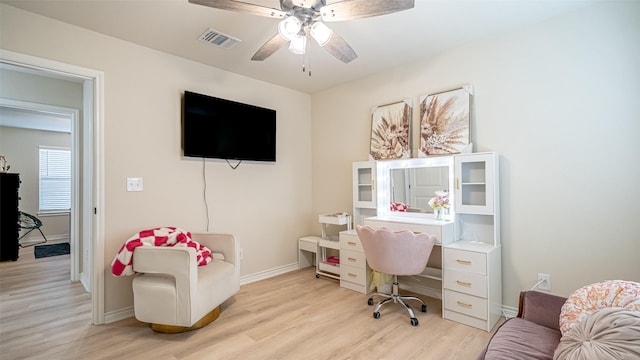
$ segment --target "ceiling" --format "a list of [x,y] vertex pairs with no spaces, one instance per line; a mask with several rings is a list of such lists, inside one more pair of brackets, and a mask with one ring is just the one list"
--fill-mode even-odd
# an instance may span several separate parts
[[[248,15],[191,4],[186,0],[25,0],[18,1],[0,0],[9,5],[124,40],[239,74],[310,94],[384,70],[427,59],[454,47],[516,30],[538,22],[573,11],[601,0],[416,0],[414,9],[377,17],[326,23],[349,43],[358,55],[357,59],[347,64],[342,63],[313,42],[306,55],[295,55],[283,47],[265,61],[250,61],[253,54],[277,32],[278,20],[254,15]],[[241,40],[239,44],[230,49],[220,49],[197,39],[209,27]],[[279,9],[279,0],[242,0],[246,2]],[[302,71],[303,61],[311,71],[311,76]]]

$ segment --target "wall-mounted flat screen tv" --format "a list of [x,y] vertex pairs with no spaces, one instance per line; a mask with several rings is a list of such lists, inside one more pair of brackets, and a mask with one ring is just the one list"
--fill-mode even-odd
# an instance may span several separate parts
[[182,143],[184,156],[191,157],[214,158],[232,160],[244,160],[276,162],[276,111],[274,110],[186,91],[183,100],[182,137]]

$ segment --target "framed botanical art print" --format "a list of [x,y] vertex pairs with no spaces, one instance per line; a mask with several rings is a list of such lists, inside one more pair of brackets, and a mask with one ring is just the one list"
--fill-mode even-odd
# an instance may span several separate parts
[[446,155],[459,153],[469,145],[470,139],[470,112],[473,94],[469,86],[457,89],[420,97],[420,135],[419,158],[433,155]]
[[379,106],[373,109],[372,114],[372,121],[369,160],[380,160],[393,159],[410,158],[410,129],[412,109],[411,99],[408,99],[400,102]]

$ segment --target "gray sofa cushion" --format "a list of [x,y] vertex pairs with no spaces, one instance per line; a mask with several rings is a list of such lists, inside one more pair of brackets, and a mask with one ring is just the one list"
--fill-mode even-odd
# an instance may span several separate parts
[[481,359],[511,360],[518,359],[527,359],[552,360],[554,352],[560,341],[561,335],[560,331],[543,326],[521,318],[511,318],[504,323],[494,335]]
[[640,312],[613,307],[597,310],[587,317],[582,318],[578,323],[573,326],[569,332],[564,334],[554,356],[556,360],[612,359],[640,359]]

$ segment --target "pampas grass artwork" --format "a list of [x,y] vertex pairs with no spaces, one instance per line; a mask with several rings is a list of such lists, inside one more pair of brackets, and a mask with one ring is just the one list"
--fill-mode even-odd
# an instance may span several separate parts
[[399,102],[380,106],[373,109],[372,114],[372,124],[369,160],[380,160],[393,159],[410,158],[410,128],[412,109],[411,100],[410,99]]
[[464,88],[454,90],[425,96],[420,98],[420,138],[419,157],[425,157],[431,155],[445,155],[459,153],[469,144],[470,140],[469,128],[470,118],[471,93]]

